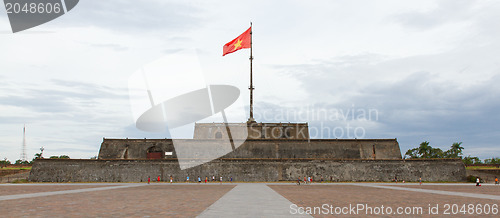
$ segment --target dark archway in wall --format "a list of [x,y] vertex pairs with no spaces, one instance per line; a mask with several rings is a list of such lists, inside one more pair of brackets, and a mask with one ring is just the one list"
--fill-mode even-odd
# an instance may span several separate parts
[[164,158],[164,154],[162,149],[156,146],[153,146],[147,149],[147,159],[162,159]]
[[221,132],[217,132],[215,135],[216,140],[217,139],[221,139],[222,137],[222,133]]

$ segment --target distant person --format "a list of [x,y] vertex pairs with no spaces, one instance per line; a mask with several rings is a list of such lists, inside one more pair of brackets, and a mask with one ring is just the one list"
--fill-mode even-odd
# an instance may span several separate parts
[[307,177],[307,183],[310,183],[311,179],[311,177]]
[[186,182],[189,183],[189,176],[187,176]]
[[480,186],[480,179],[478,176],[476,179],[476,186]]
[[223,180],[222,176],[220,176],[220,184],[222,184],[222,180]]
[[150,176],[148,176],[148,184],[150,184]]
[[208,179],[208,177],[205,178],[205,183],[207,183]]
[[231,184],[233,180],[232,176],[231,175],[230,180]]
[[201,184],[201,180],[200,176],[198,176],[198,180],[199,184]]
[[171,176],[170,176],[170,181],[171,185],[173,181],[173,177]]
[[305,175],[303,179],[304,180],[304,184],[307,184],[307,181]]
[[322,184],[323,180],[323,176],[322,175],[320,181]]
[[422,185],[422,179],[423,178],[419,177],[419,184]]
[[213,175],[212,180],[212,182],[215,182],[215,175]]
[[161,181],[160,176],[158,176],[157,181],[158,182],[160,182]]
[[297,185],[300,185],[300,177],[298,177],[297,181]]
[[495,185],[499,185],[499,182],[497,177],[495,175]]

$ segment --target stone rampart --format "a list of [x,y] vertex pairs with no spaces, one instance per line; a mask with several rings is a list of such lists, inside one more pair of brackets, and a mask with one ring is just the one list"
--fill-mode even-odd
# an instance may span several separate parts
[[292,181],[305,176],[312,176],[315,181],[319,181],[322,175],[325,181],[333,180],[337,182],[350,181],[390,181],[396,177],[400,180],[417,181],[420,176],[423,181],[443,181],[460,182],[465,181],[466,170],[461,160],[455,159],[407,160],[365,160],[311,159],[305,158],[297,159],[224,158],[213,160],[205,164],[184,170],[180,170],[177,159],[145,160],[109,160],[103,159],[99,160],[75,159],[39,159],[34,162],[29,178],[30,181],[39,182],[143,182],[150,176],[153,180],[159,176],[166,182],[171,175],[176,182],[186,181],[186,176],[190,177],[192,181],[199,176],[203,178],[215,175],[218,179],[221,175],[226,182],[232,176],[234,181]]
[[[234,151],[227,154],[223,158],[319,158],[342,159],[401,159],[401,154],[399,145],[396,139],[319,139],[301,140],[297,139],[293,140],[289,139],[248,139]],[[104,139],[101,145],[99,155],[99,159],[146,159],[148,151],[152,149],[162,154],[162,159],[169,158],[177,158],[172,139]],[[205,154],[197,154],[196,151],[202,150],[217,151],[217,149],[229,149],[223,148],[224,144],[221,140],[211,139],[184,139],[186,146],[191,146],[191,149],[183,149],[194,152],[189,156],[195,158],[203,157]],[[198,149],[208,147],[212,149]],[[163,155],[166,152],[172,155]]]

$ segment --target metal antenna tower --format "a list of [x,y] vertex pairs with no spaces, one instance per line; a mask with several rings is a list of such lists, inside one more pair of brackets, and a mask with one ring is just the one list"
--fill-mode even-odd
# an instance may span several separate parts
[[25,132],[26,134],[25,126],[24,124],[23,131],[23,141],[22,150],[20,158],[20,160],[25,161],[27,161],[26,148],[26,137]]

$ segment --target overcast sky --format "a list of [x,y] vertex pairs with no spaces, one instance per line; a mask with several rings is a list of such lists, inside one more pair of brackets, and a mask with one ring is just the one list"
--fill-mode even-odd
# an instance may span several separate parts
[[423,141],[430,141],[430,145],[447,150],[453,142],[463,142],[465,154],[483,158],[500,157],[500,127],[499,123],[500,95],[500,1],[397,1],[214,1],[114,0],[100,1],[82,0],[72,11],[50,22],[28,30],[13,34],[4,8],[0,10],[0,138],[0,157],[14,161],[20,158],[23,124],[27,126],[27,154],[29,160],[43,145],[45,156],[66,154],[73,158],[88,158],[97,155],[103,137],[116,138],[165,138],[169,135],[149,133],[136,129],[128,95],[128,81],[131,75],[144,65],[162,57],[186,49],[196,50],[207,84],[230,84],[240,88],[242,100],[248,105],[249,50],[244,50],[222,57],[222,46],[246,30],[253,21],[255,109],[257,122],[309,122],[314,138],[397,138],[403,154]]

